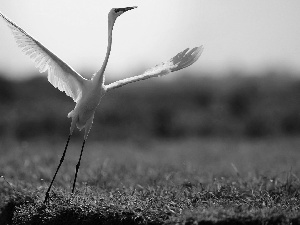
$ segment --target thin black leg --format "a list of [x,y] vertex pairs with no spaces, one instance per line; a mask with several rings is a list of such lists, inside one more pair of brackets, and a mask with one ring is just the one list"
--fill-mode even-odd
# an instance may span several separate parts
[[76,166],[76,171],[74,180],[72,189],[72,193],[74,193],[76,181],[78,172],[80,165],[80,163],[84,147],[85,143],[85,139],[84,138],[83,145],[82,146],[80,155],[79,160]]
[[68,144],[70,140],[71,135],[70,133],[64,150],[64,151],[62,156],[60,160],[60,162],[53,177],[51,182],[45,195],[44,203],[47,203],[49,197],[49,193],[51,188],[56,176],[61,165],[64,160],[64,159],[68,145]]

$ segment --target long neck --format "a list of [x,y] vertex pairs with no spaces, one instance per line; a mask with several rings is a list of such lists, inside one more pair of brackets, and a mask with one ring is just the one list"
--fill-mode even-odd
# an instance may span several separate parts
[[105,70],[107,65],[111,50],[112,42],[112,32],[114,23],[111,23],[109,20],[108,27],[108,44],[105,59],[100,70],[97,72],[94,78],[96,80],[95,82],[103,84],[105,80],[104,75]]

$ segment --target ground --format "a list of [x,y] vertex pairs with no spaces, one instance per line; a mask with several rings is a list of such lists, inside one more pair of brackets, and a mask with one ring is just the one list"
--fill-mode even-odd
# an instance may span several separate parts
[[71,143],[62,167],[58,175],[48,204],[43,204],[44,196],[64,148],[64,141],[50,142],[41,139],[29,142],[3,141],[1,145],[0,172],[4,178],[0,179],[0,224],[147,224],[245,224],[300,224],[300,204],[299,181],[300,164],[298,164],[300,139],[296,137],[284,138],[279,137],[270,139],[228,139],[215,138],[205,139],[149,140],[112,142],[94,141],[87,142],[78,178],[76,193],[72,194],[70,192],[81,144],[76,140]]

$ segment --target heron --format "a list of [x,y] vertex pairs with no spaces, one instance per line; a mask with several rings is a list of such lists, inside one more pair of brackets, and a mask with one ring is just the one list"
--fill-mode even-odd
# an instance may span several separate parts
[[4,19],[11,31],[17,44],[22,50],[27,55],[33,60],[40,73],[48,71],[47,77],[49,82],[56,88],[65,92],[67,96],[71,97],[76,104],[74,109],[68,114],[68,118],[71,118],[71,124],[68,138],[62,155],[57,168],[52,179],[45,195],[44,203],[48,202],[50,191],[56,176],[64,160],[67,149],[72,134],[76,126],[80,131],[84,128],[84,137],[78,162],[77,161],[72,188],[72,193],[74,193],[77,176],[86,140],[92,126],[95,112],[101,100],[106,93],[112,90],[123,86],[127,84],[155,77],[160,77],[187,67],[196,62],[200,56],[203,50],[203,46],[197,47],[191,49],[187,48],[179,53],[168,61],[159,64],[147,70],[142,74],[119,80],[106,85],[104,73],[109,59],[112,45],[112,35],[113,27],[117,18],[124,13],[130,10],[137,8],[137,6],[132,7],[118,8],[112,8],[108,14],[108,42],[106,54],[104,61],[100,69],[93,75],[91,79],[86,79],[78,73],[70,66],[43,45],[36,39],[30,35],[7,17],[0,12],[0,16]]

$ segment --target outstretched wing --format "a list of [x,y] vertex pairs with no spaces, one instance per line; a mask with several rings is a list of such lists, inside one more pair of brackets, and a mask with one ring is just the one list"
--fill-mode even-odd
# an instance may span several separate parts
[[149,78],[163,76],[175,71],[185,68],[191,65],[198,60],[203,50],[203,46],[199,46],[201,47],[196,47],[190,50],[188,48],[183,51],[179,53],[168,61],[160,64],[150,69],[146,70],[143,74],[124,79],[114,82],[108,85],[106,85],[107,91],[116,88],[123,86],[129,83],[135,82],[140,80],[144,80]]
[[11,30],[14,37],[18,45],[22,50],[27,55],[35,62],[35,66],[38,68],[40,73],[44,72],[48,70],[48,81],[55,87],[64,92],[69,96],[76,102],[78,102],[82,95],[82,86],[85,79],[69,66],[35,39],[27,33],[21,28],[5,16],[0,12],[0,15],[8,25]]

